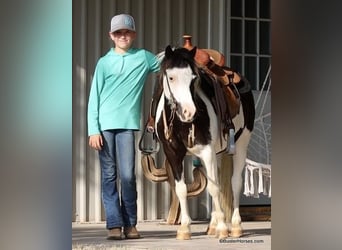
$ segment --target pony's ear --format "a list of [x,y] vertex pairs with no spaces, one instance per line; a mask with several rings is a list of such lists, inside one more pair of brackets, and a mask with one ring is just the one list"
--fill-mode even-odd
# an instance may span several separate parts
[[192,58],[194,58],[197,50],[197,47],[195,46],[190,50],[190,54]]
[[168,45],[165,50],[165,57],[168,57],[166,58],[170,57],[173,52],[173,51],[170,45]]

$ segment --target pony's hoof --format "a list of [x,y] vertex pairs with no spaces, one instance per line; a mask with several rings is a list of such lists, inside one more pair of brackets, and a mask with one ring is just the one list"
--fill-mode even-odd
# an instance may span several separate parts
[[237,227],[232,227],[230,234],[231,237],[237,238],[241,236],[242,236],[242,228],[239,226],[235,226]]
[[207,235],[216,235],[216,227],[210,226],[209,226],[207,230]]
[[178,229],[176,239],[179,240],[187,240],[191,239],[191,235],[190,228],[189,226],[182,226]]
[[228,238],[229,236],[228,230],[220,230],[218,234],[217,233],[217,238],[222,239]]
[[187,240],[191,239],[191,233],[189,232],[177,232],[177,234],[176,239],[179,240]]

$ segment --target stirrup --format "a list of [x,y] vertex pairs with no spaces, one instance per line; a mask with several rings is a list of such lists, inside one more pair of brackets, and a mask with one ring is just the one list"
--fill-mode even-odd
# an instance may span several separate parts
[[155,132],[154,128],[152,126],[152,130],[150,131],[151,127],[146,124],[145,128],[139,142],[139,149],[143,154],[147,154],[147,155],[151,154],[156,153],[158,152],[160,148],[159,141]]
[[235,145],[235,140],[234,136],[235,132],[233,128],[230,128],[229,131],[229,144],[228,144],[226,152],[229,154],[235,154],[236,150]]

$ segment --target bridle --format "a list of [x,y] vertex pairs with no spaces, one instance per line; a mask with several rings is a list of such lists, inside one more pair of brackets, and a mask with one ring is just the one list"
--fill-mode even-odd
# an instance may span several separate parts
[[165,111],[165,107],[164,105],[163,112],[163,116],[164,130],[164,134],[166,139],[171,142],[171,138],[173,130],[173,123],[175,115],[176,112],[179,106],[179,105],[172,92],[171,89],[168,77],[166,70],[165,69],[164,74],[166,78],[167,85],[170,95],[170,105],[171,113],[169,121],[169,125],[168,127]]
[[[179,106],[179,104],[175,98],[171,90],[171,89],[168,76],[166,70],[164,70],[164,72],[166,79],[167,86],[170,94],[170,100],[169,100],[171,112],[169,122],[169,127],[168,125],[166,117],[165,106],[164,106],[163,110],[163,114],[164,134],[166,139],[170,142],[172,142],[172,139],[171,139],[173,131],[173,123],[175,116],[175,114]],[[188,145],[189,147],[193,147],[195,138],[195,127],[193,123],[192,124],[191,128],[189,128],[188,141]],[[197,74],[195,80],[196,78],[200,79],[198,75]]]

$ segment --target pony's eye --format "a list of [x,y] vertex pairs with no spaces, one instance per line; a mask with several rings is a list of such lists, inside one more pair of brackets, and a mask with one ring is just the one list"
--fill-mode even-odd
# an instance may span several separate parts
[[169,77],[169,80],[172,81],[175,79],[173,77]]

